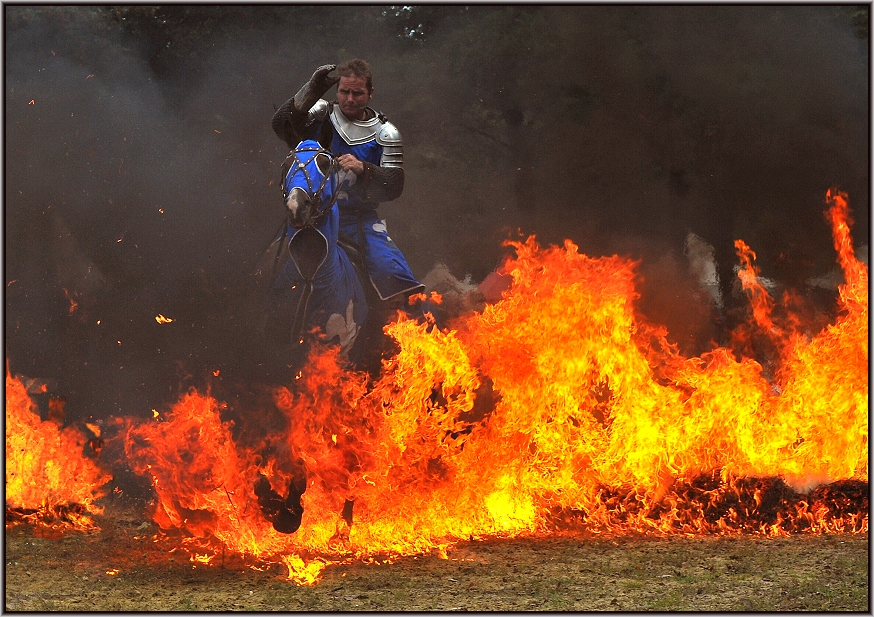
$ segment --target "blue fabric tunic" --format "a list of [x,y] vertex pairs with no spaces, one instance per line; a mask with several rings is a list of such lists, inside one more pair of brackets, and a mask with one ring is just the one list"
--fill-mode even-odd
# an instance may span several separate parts
[[[302,327],[304,332],[316,327],[323,328],[326,339],[339,338],[340,345],[345,349],[351,345],[366,317],[368,309],[361,284],[347,255],[337,244],[340,222],[339,209],[335,206],[330,208],[314,228],[297,229],[286,223],[277,240],[285,233],[288,248],[281,249],[287,258],[274,282],[274,297],[281,305],[286,306],[295,318],[303,320]],[[300,173],[293,179],[294,169],[286,176],[286,191],[296,186],[307,187],[306,183],[300,183]],[[319,146],[316,142],[304,141],[299,146]],[[305,163],[313,154],[300,156]]]
[[[424,286],[414,276],[403,254],[388,235],[385,222],[379,218],[376,209],[378,203],[364,202],[351,190],[357,178],[352,172],[340,173],[337,202],[340,212],[340,232],[364,250],[367,273],[380,298],[386,300],[397,295],[423,290]],[[330,149],[335,158],[345,154],[351,154],[361,161],[380,166],[384,147],[377,142],[377,132],[382,120],[375,119],[364,123],[375,123],[371,136],[349,144],[335,124]],[[333,111],[324,121],[334,123],[334,114],[342,114],[335,105]],[[317,135],[321,132],[321,122],[314,128]]]

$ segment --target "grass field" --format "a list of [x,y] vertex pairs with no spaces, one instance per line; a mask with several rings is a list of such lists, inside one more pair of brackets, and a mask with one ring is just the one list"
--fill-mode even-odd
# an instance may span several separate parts
[[229,559],[207,565],[191,562],[184,550],[173,551],[168,541],[155,541],[157,528],[146,520],[98,520],[101,529],[88,533],[48,534],[25,523],[8,527],[5,542],[5,610],[10,611],[338,611],[361,610],[397,611],[462,610],[499,611],[549,610],[572,611],[869,611],[869,535],[798,535],[786,538],[734,537],[671,538],[562,536],[493,540],[458,544],[444,560],[438,556],[407,557],[380,564],[355,563],[328,566],[315,586],[300,586],[288,580],[285,567],[277,564],[258,571]]

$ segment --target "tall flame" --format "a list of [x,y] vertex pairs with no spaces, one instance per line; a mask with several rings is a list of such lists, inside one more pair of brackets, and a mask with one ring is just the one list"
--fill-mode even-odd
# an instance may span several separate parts
[[84,455],[87,439],[81,431],[71,426],[63,428],[51,421],[42,421],[23,383],[6,371],[6,506],[59,523],[66,523],[78,527],[92,527],[92,521],[86,514],[99,514],[103,509],[94,503],[104,494],[100,488],[112,478],[92,460]]
[[[772,316],[774,301],[758,282],[754,251],[738,240],[742,284],[750,295],[754,324],[775,341],[777,369],[768,377],[758,361],[719,347],[699,357],[685,358],[666,339],[666,330],[648,325],[635,313],[634,262],[618,257],[588,258],[571,242],[544,249],[533,238],[511,244],[517,254],[502,266],[514,281],[502,300],[462,319],[448,332],[401,317],[386,329],[401,348],[376,382],[342,368],[335,349],[314,354],[294,389],[280,388],[275,399],[289,426],[260,452],[234,445],[215,401],[192,393],[178,404],[166,422],[133,429],[129,455],[151,474],[161,503],[155,519],[163,526],[216,537],[235,552],[276,557],[289,567],[289,577],[309,585],[331,560],[444,551],[458,539],[550,531],[562,514],[576,513],[590,531],[681,533],[750,531],[741,519],[779,493],[802,491],[836,480],[867,480],[867,267],[856,259],[850,246],[846,195],[829,193],[829,215],[846,281],[840,288],[841,313],[836,322],[810,338],[788,324],[778,327]],[[813,492],[786,509],[777,508],[755,524],[760,533],[784,533],[796,529],[867,531],[867,518],[843,520],[822,504],[838,498]],[[300,527],[294,534],[278,534],[260,513],[253,487],[258,475],[266,475],[277,498],[299,497],[304,510]],[[304,490],[292,495],[295,475],[304,473]],[[754,484],[753,478],[780,478],[779,482]]]
[[[594,258],[581,254],[575,244],[543,248],[533,239],[509,243],[516,251],[501,267],[513,280],[500,301],[456,320],[451,330],[401,317],[386,328],[400,348],[376,380],[344,368],[337,349],[317,349],[293,386],[276,389],[274,407],[284,424],[258,444],[242,438],[233,423],[222,419],[225,404],[192,390],[168,411],[128,429],[125,449],[132,469],[151,478],[156,494],[154,520],[164,529],[182,529],[204,547],[216,542],[236,554],[287,565],[290,578],[304,585],[316,582],[327,564],[352,559],[376,560],[446,550],[461,539],[549,532],[569,523],[593,533],[713,533],[868,532],[867,505],[854,511],[845,507],[868,477],[868,268],[852,254],[846,195],[829,192],[829,216],[845,281],[841,288],[837,321],[812,336],[794,318],[775,315],[776,302],[758,282],[754,251],[738,240],[742,283],[751,298],[752,325],[771,341],[767,367],[738,348],[717,347],[699,357],[685,357],[668,341],[666,329],[648,324],[635,310],[635,262],[617,256]],[[849,482],[843,494],[829,487],[836,481]]]

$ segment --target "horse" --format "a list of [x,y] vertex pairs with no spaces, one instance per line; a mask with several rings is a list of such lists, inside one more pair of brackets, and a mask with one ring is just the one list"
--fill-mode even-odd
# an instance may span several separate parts
[[342,354],[348,355],[367,316],[368,308],[363,288],[352,262],[339,243],[338,176],[340,168],[333,156],[314,140],[303,140],[288,156],[283,164],[282,189],[286,218],[267,250],[268,264],[262,264],[261,271],[269,270],[268,280],[272,281],[268,294],[268,307],[265,333],[271,343],[300,357],[308,334],[315,333],[320,341],[339,344]]
[[[276,346],[283,374],[289,368],[296,372],[304,363],[307,336],[315,333],[322,342],[336,342],[351,364],[356,363],[347,356],[356,343],[361,347],[379,344],[375,336],[359,335],[368,316],[373,317],[378,311],[370,311],[359,271],[347,252],[356,247],[344,248],[340,234],[338,198],[341,190],[340,168],[331,153],[314,140],[304,140],[290,153],[283,164],[282,191],[286,217],[263,257],[256,273],[270,282],[265,332],[269,343]],[[305,465],[294,470],[284,495],[273,489],[267,477],[260,473],[255,482],[254,491],[263,514],[277,532],[295,533],[301,525],[303,510],[301,499],[307,487]],[[346,500],[341,515],[348,525],[352,525],[352,501]]]
[[[348,356],[368,315],[368,306],[359,275],[346,252],[339,244],[339,210],[337,204],[340,168],[332,154],[313,140],[303,140],[289,153],[282,166],[282,192],[286,217],[264,254],[256,272],[257,278],[269,282],[263,332],[268,347],[276,352],[276,358],[264,359],[279,372],[275,376],[283,380],[304,366],[306,359],[307,342],[315,339],[323,343],[339,345],[341,354]],[[259,475],[254,490],[264,515],[279,533],[293,533],[300,527],[303,510],[300,499],[307,486],[305,469],[298,469],[288,484],[286,496],[276,493],[264,475]]]

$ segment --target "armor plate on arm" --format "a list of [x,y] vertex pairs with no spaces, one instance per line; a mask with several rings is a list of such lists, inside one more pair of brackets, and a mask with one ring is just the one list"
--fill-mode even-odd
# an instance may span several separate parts
[[404,187],[403,153],[402,140],[399,130],[390,122],[385,121],[376,133],[376,141],[382,146],[383,150],[379,166],[374,165],[370,170],[370,176],[366,185],[366,200],[377,203],[394,200],[400,196]]
[[399,130],[390,122],[385,122],[377,133],[376,140],[383,147],[383,151],[380,163],[380,167],[387,168],[401,168],[403,164],[403,151],[402,140]]
[[329,110],[329,105],[327,101],[323,99],[319,99],[310,109],[308,113],[308,119],[307,124],[308,126],[314,122],[322,122],[327,118]]

